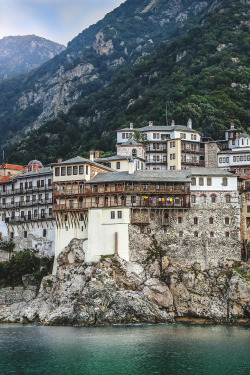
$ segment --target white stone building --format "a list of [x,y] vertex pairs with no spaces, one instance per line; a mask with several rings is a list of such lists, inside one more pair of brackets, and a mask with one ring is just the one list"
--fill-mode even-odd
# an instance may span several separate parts
[[144,140],[147,141],[146,148],[146,169],[151,170],[177,170],[189,168],[193,166],[204,166],[204,145],[201,138],[202,137],[201,133],[192,128],[192,121],[189,119],[187,126],[177,125],[176,126],[173,120],[171,126],[155,126],[151,120],[148,126],[137,129],[133,129],[133,124],[130,124],[130,128],[121,129],[117,131],[117,141],[118,145],[134,136],[134,130],[136,130],[140,132]]
[[40,168],[33,171],[18,175],[12,176],[6,181],[0,181],[0,235],[2,239],[8,240],[13,239],[16,245],[15,250],[19,251],[28,248],[32,248],[38,251],[40,256],[53,256],[55,251],[55,222],[53,212],[53,202],[52,198],[53,188],[53,174],[51,168]]

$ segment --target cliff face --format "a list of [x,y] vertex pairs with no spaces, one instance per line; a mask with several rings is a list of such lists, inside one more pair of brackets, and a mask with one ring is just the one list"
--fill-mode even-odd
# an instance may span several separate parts
[[26,36],[10,36],[0,39],[0,79],[6,79],[24,73],[31,71],[33,69],[38,67],[64,50],[64,46],[59,44],[34,35],[28,35]]
[[56,275],[43,278],[39,291],[34,284],[32,279],[24,277],[24,287],[8,288],[0,290],[0,322],[35,322],[39,321],[48,324],[68,324],[85,325],[127,323],[154,323],[187,320],[233,323],[237,322],[249,324],[250,308],[250,269],[249,264],[231,261],[214,268],[202,271],[198,263],[189,268],[181,265],[173,267],[170,259],[160,249],[150,248],[140,253],[140,261],[126,262],[115,255],[105,258],[97,264],[85,264],[81,240],[74,239],[60,255],[58,259],[59,266]]

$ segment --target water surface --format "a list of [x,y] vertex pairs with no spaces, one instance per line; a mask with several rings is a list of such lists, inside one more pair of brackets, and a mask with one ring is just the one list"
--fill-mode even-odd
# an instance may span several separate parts
[[221,326],[204,326],[173,324],[167,325],[145,326],[121,326],[81,328],[67,327],[50,327],[30,325],[0,325],[0,375],[27,375],[46,374],[57,375],[124,375],[170,374],[181,375],[197,374],[222,375],[250,375],[250,329],[243,327]]

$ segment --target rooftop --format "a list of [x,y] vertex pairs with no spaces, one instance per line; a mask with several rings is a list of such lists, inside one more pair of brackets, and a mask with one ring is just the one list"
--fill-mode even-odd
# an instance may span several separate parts
[[6,163],[3,163],[0,167],[1,168],[7,169],[18,170],[24,171],[27,169],[24,167],[19,165],[15,165]]
[[163,125],[150,125],[140,128],[133,129],[127,128],[117,130],[117,132],[121,132],[128,131],[132,132],[135,130],[146,132],[151,131],[172,131],[177,130],[182,131],[193,132],[201,134],[201,133],[197,131],[192,128],[188,128],[187,126],[183,125],[173,125],[169,126]]
[[20,179],[28,177],[32,177],[34,176],[48,174],[52,174],[53,171],[52,170],[50,167],[46,167],[42,168],[39,168],[37,171],[37,172],[32,171],[22,174],[18,176],[16,176],[16,178]]
[[191,176],[213,176],[217,177],[222,176],[235,176],[234,174],[225,170],[218,168],[192,168],[187,170],[167,171],[153,171],[147,170],[141,171],[138,170],[131,174],[127,172],[115,172],[111,174],[109,173],[101,174],[103,173],[98,173],[92,180],[87,182],[87,184],[99,183],[112,182],[190,182]]

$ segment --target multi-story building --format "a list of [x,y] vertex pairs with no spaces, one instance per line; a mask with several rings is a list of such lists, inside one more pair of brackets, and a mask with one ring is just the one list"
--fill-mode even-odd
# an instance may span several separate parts
[[[53,165],[54,175],[54,209],[56,217],[56,257],[72,238],[81,238],[87,262],[99,260],[101,255],[119,254],[124,260],[131,260],[131,248],[138,248],[138,252],[147,250],[154,239],[162,249],[178,262],[190,264],[198,261],[203,268],[229,258],[240,259],[241,254],[240,239],[240,211],[239,196],[237,188],[237,176],[223,170],[217,169],[196,168],[182,171],[150,171],[134,170],[133,165],[128,172],[113,172],[85,159],[75,158],[62,163]],[[67,176],[67,167],[71,174],[75,167],[75,180]]]
[[136,130],[140,132],[146,144],[146,169],[151,170],[177,170],[184,169],[196,166],[204,166],[204,144],[202,141],[202,134],[199,132],[192,129],[192,121],[189,119],[187,126],[177,125],[176,126],[173,120],[171,126],[154,126],[152,121],[150,121],[148,126],[136,129],[133,129],[133,124],[130,124],[130,128],[121,129],[117,131],[117,141],[118,145],[123,143],[126,140],[134,136],[134,131]]
[[205,145],[206,162],[206,166],[216,166],[236,173],[241,175],[250,176],[250,136],[244,133],[240,130],[235,128],[233,123],[231,123],[230,129],[225,131],[225,140],[209,142]]
[[52,195],[53,189],[53,173],[50,167],[43,168],[35,161],[29,164],[30,172],[14,176],[10,176],[7,181],[0,181],[0,213],[1,217],[0,224],[0,236],[4,239],[12,239],[16,243],[16,247],[20,250],[27,248],[32,248],[38,250],[40,255],[53,256],[54,254],[55,220],[54,222]]

